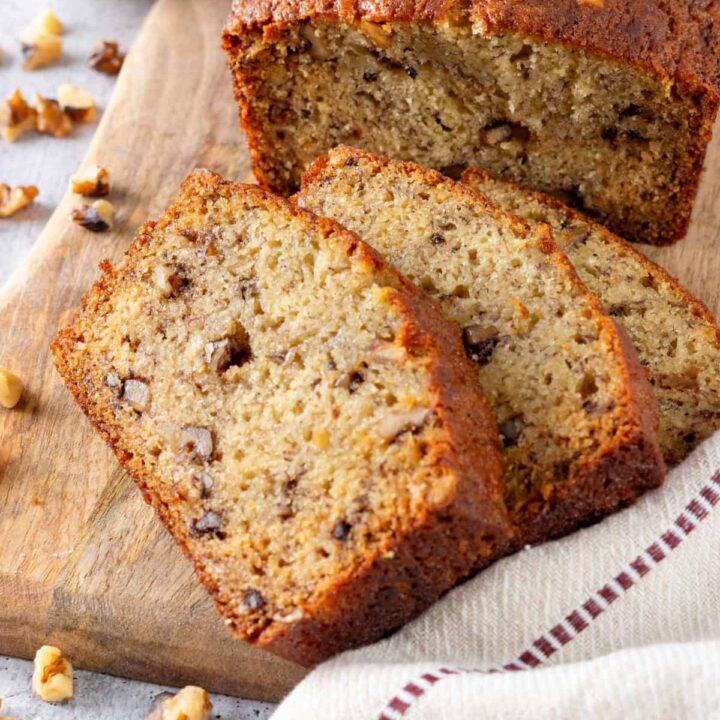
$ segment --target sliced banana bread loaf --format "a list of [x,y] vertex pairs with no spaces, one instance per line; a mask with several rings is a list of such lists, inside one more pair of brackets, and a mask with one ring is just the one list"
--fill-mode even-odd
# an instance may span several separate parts
[[294,191],[311,160],[342,142],[397,158],[411,160],[451,173],[466,165],[479,165],[504,178],[518,180],[556,195],[594,215],[626,238],[661,244],[683,237],[688,224],[706,148],[720,96],[720,2],[689,0],[472,0],[465,2],[429,2],[425,0],[366,0],[357,3],[334,0],[236,0],[223,37],[258,180],[283,192]]
[[549,197],[520,185],[496,180],[482,170],[470,169],[462,175],[462,181],[485,195],[501,207],[534,223],[543,222],[551,225],[559,248],[565,252],[585,285],[598,296],[607,311],[630,335],[658,400],[660,415],[659,441],[665,460],[670,463],[678,463],[701,441],[720,428],[720,331],[713,317],[703,303],[694,297],[663,269],[629,244],[606,229]]
[[467,573],[487,561],[509,538],[509,525],[503,503],[500,445],[491,411],[464,352],[458,331],[442,317],[431,301],[390,268],[366,245],[331,221],[319,219],[255,187],[234,185],[204,170],[188,177],[180,197],[159,222],[146,225],[118,268],[109,267],[86,297],[79,317],[52,344],[57,366],[76,400],[158,512],[163,523],[194,562],[200,576],[235,635],[300,663],[311,664],[347,647],[377,639],[414,616]]
[[665,470],[656,437],[657,407],[632,347],[578,279],[564,255],[557,253],[547,225],[531,230],[525,222],[505,214],[465,186],[413,164],[396,162],[342,146],[316,162],[306,176],[296,202],[315,213],[336,219],[383,253],[392,264],[440,301],[448,317],[462,329],[465,347],[492,402],[505,448],[506,500],[512,519],[521,527],[521,540],[528,542],[559,535],[632,501],[641,491],[660,484]]

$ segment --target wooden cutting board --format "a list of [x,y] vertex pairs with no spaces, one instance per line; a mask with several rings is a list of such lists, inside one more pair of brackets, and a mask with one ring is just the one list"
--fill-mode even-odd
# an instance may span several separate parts
[[[115,231],[95,236],[72,225],[68,219],[75,197],[64,197],[25,264],[0,295],[0,363],[18,373],[27,385],[23,401],[14,411],[0,411],[0,653],[31,657],[41,643],[59,644],[77,666],[176,685],[193,682],[211,690],[276,701],[303,676],[303,669],[233,640],[182,556],[103,443],[91,431],[59,381],[47,348],[57,329],[69,321],[83,293],[96,278],[100,259],[118,260],[139,225],[163,211],[189,170],[203,165],[236,180],[248,179],[248,156],[238,127],[228,71],[218,42],[230,0],[159,0],[148,18],[118,80],[116,91],[99,127],[87,159],[110,168],[114,181],[111,198],[119,216]],[[672,248],[649,251],[717,312],[720,303],[720,141],[712,146],[690,236]]]

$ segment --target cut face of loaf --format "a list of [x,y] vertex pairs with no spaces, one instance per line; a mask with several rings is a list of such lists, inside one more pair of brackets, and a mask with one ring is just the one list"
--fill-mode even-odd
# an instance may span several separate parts
[[500,446],[492,412],[477,383],[456,329],[444,320],[429,299],[384,264],[376,253],[332,221],[318,219],[255,187],[234,185],[207,171],[191,174],[181,195],[159,222],[146,225],[118,268],[109,268],[88,295],[76,323],[61,332],[53,346],[57,365],[73,395],[159,513],[164,524],[187,553],[235,635],[305,665],[314,663],[337,651],[377,639],[414,616],[467,573],[487,562],[509,538],[509,527],[503,503]]
[[665,470],[656,440],[657,412],[654,399],[632,349],[573,272],[565,257],[553,251],[553,242],[546,225],[532,233],[524,222],[502,213],[473,191],[432,171],[342,147],[316,162],[304,179],[297,201],[301,206],[341,222],[386,256],[389,262],[440,301],[447,316],[462,330],[466,351],[493,406],[504,445],[506,503],[525,543],[559,535],[632,501],[641,491],[660,484]]
[[535,223],[543,222],[551,225],[559,248],[564,251],[587,287],[598,296],[607,311],[630,335],[658,400],[660,415],[659,439],[665,460],[670,463],[681,462],[693,447],[720,428],[720,331],[707,308],[674,280],[667,272],[608,230],[546,196],[516,184],[497,180],[481,170],[471,169],[462,175],[463,182],[488,197],[502,208]]
[[270,4],[237,0],[223,37],[258,181],[284,193],[294,192],[311,160],[340,143],[423,164],[455,177],[467,165],[478,165],[505,179],[514,179],[550,193],[594,216],[628,239],[663,244],[682,238],[687,228],[707,142],[718,105],[719,3],[701,12],[686,0],[668,4],[647,0],[623,0],[601,3],[566,0],[525,3],[491,0],[468,3],[371,2],[357,4],[288,0]]

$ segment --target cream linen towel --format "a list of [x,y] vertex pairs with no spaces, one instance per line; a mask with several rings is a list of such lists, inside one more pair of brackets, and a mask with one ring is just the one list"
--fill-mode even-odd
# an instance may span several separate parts
[[720,432],[669,474],[664,487],[646,495],[634,506],[567,538],[526,550],[504,560],[452,592],[416,620],[387,640],[339,656],[315,669],[281,704],[272,720],[523,720],[575,719],[710,720],[720,717]]

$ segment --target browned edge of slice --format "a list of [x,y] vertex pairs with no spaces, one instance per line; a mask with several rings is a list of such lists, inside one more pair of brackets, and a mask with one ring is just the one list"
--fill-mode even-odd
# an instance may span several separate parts
[[666,473],[657,435],[659,417],[656,399],[639,361],[634,347],[625,334],[604,311],[597,297],[585,287],[565,254],[558,251],[549,226],[542,224],[533,228],[524,220],[503,211],[486,197],[464,184],[411,162],[398,161],[346,146],[338,146],[328,155],[318,158],[304,175],[301,190],[293,199],[302,203],[303,192],[334,172],[334,167],[345,162],[349,164],[365,158],[379,173],[389,166],[430,186],[445,185],[469,203],[477,205],[497,222],[512,226],[513,230],[537,245],[578,289],[597,321],[604,341],[616,361],[624,392],[621,404],[625,411],[625,422],[611,435],[603,438],[595,452],[574,465],[567,483],[551,505],[515,519],[517,526],[514,550],[528,543],[540,542],[565,535],[630,504],[645,491],[661,485]]
[[[121,265],[113,269],[107,261],[101,264],[102,276],[82,300],[82,315],[70,326],[60,331],[52,346],[56,366],[77,403],[129,473],[176,541],[194,563],[197,573],[236,636],[303,665],[313,665],[339,651],[376,640],[408,621],[469,573],[482,567],[503,552],[510,540],[511,528],[504,509],[501,454],[498,434],[489,404],[477,383],[470,361],[466,359],[458,332],[444,318],[429,299],[387,265],[377,253],[334,222],[317,217],[255,186],[239,186],[205,170],[191,174],[183,185],[182,194],[158,221],[143,226]],[[444,425],[443,439],[432,451],[434,464],[455,476],[455,498],[444,507],[433,507],[411,521],[403,535],[394,539],[393,551],[368,557],[354,574],[339,578],[335,586],[295,623],[272,622],[258,634],[248,634],[241,619],[233,615],[221,597],[220,588],[207,567],[193,554],[188,530],[152,488],[163,480],[154,475],[147,461],[124,443],[111,409],[97,401],[82,369],[82,319],[99,315],[117,287],[132,273],[134,258],[152,248],[154,234],[173,224],[198,197],[203,205],[218,196],[228,197],[239,192],[252,195],[258,203],[275,205],[279,211],[290,212],[319,233],[329,243],[337,243],[359,262],[369,264],[393,289],[394,301],[405,317],[400,337],[409,353],[425,357],[431,369],[433,408]]]

